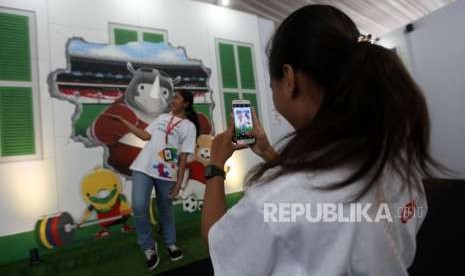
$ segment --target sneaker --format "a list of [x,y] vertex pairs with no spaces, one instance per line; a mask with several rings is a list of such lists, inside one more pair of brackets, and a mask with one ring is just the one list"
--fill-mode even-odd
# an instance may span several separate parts
[[175,261],[179,260],[183,258],[183,255],[181,249],[174,245],[172,245],[167,247],[167,250],[170,257],[171,261]]
[[149,270],[153,270],[159,263],[159,259],[157,251],[157,245],[155,244],[156,245],[152,248],[145,250],[144,252],[146,256],[146,260],[147,266]]

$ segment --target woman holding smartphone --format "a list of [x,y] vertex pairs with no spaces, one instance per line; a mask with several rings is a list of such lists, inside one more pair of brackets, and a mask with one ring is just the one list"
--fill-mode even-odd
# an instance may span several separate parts
[[170,113],[160,115],[144,130],[137,127],[119,116],[112,116],[126,125],[130,131],[143,140],[148,141],[131,166],[133,180],[132,191],[132,205],[134,212],[135,226],[139,245],[146,255],[147,265],[150,270],[155,268],[159,262],[157,245],[152,236],[152,227],[149,220],[149,210],[150,196],[154,186],[156,191],[156,200],[165,243],[169,256],[173,262],[183,257],[181,249],[176,246],[176,233],[174,211],[172,203],[172,199],[178,195],[184,175],[188,155],[195,152],[196,138],[199,131],[199,125],[196,112],[193,107],[193,95],[188,91],[182,90],[175,92],[171,105]]
[[[256,117],[253,116],[255,143],[251,147],[252,151],[263,158],[264,162],[250,172],[243,198],[228,211],[226,210],[223,165],[236,149],[245,147],[231,142],[234,132],[233,124],[224,132],[215,137],[211,151],[211,163],[207,170],[207,181],[202,218],[202,237],[208,247],[216,275],[325,275],[405,275],[414,258],[416,246],[415,236],[422,223],[426,210],[426,200],[421,179],[430,175],[431,168],[440,167],[429,154],[430,123],[425,98],[396,54],[390,50],[371,43],[362,37],[353,21],[341,11],[331,6],[310,5],[297,10],[285,19],[276,31],[269,46],[269,67],[273,100],[276,108],[296,130],[288,136],[289,141],[278,153],[273,149]],[[422,212],[414,213],[421,208]]]

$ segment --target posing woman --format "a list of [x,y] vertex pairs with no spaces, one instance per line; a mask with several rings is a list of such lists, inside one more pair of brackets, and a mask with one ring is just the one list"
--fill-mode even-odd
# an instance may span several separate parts
[[137,127],[119,116],[112,116],[122,122],[137,136],[143,140],[148,141],[131,166],[133,180],[132,191],[132,204],[134,212],[135,225],[139,245],[146,255],[148,269],[153,269],[158,265],[159,259],[157,245],[152,236],[152,229],[149,219],[149,204],[152,190],[155,186],[157,205],[166,248],[172,261],[180,260],[183,256],[181,249],[176,246],[176,233],[174,211],[172,203],[172,199],[178,195],[184,175],[188,155],[194,153],[199,126],[196,113],[193,107],[193,95],[188,90],[176,91],[171,104],[170,113],[160,115],[144,130]]

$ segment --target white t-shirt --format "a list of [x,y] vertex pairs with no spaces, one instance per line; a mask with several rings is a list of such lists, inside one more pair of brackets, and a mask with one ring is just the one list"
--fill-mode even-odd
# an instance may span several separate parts
[[[165,180],[176,181],[178,168],[178,158],[181,153],[194,153],[196,142],[196,129],[193,123],[187,119],[182,119],[178,117],[174,117],[170,114],[162,114],[144,129],[151,134],[151,139],[145,145],[130,167],[131,170],[139,171],[156,178]],[[171,127],[177,123],[168,136],[168,144],[165,143],[167,128],[171,120]],[[170,157],[167,162],[164,157],[166,149],[168,149]]]
[[[208,238],[210,254],[216,276],[302,275],[323,276],[358,275],[408,275],[407,270],[414,258],[416,246],[416,235],[427,211],[426,199],[423,189],[410,192],[406,189],[401,191],[400,179],[394,173],[385,171],[376,188],[371,189],[358,202],[361,210],[372,203],[367,212],[374,222],[369,222],[360,211],[357,216],[357,204],[335,205],[347,201],[347,195],[359,192],[364,183],[360,181],[336,191],[323,191],[316,188],[345,179],[351,171],[347,167],[329,172],[315,174],[305,173],[298,173],[282,176],[268,183],[247,189],[242,199],[211,227]],[[310,209],[304,211],[305,215],[298,216],[298,212],[294,213],[294,222],[290,212],[300,210],[301,206],[310,203]],[[328,211],[336,205],[340,221],[334,222],[322,220],[334,218],[335,212]],[[413,216],[409,211],[413,201],[416,206],[416,212]],[[279,211],[270,216],[270,210],[275,211],[269,203],[275,205]],[[382,205],[389,208],[381,208],[381,217],[376,216]],[[392,221],[388,221],[388,211]],[[298,203],[291,206],[287,203]],[[342,222],[348,220],[353,222]]]

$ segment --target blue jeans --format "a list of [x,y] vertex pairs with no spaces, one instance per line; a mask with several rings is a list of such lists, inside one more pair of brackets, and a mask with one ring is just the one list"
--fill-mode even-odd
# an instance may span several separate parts
[[148,175],[138,171],[133,171],[132,174],[133,178],[132,191],[132,204],[134,216],[136,232],[139,246],[144,250],[154,247],[154,241],[152,233],[152,226],[149,217],[149,207],[152,188],[155,187],[156,195],[156,201],[159,214],[159,218],[162,229],[163,230],[164,242],[166,246],[173,245],[176,243],[176,233],[174,211],[172,200],[169,196],[170,190],[175,186],[176,182],[153,178]]

